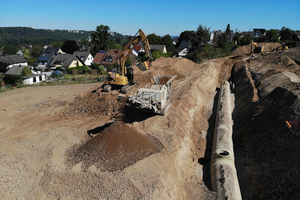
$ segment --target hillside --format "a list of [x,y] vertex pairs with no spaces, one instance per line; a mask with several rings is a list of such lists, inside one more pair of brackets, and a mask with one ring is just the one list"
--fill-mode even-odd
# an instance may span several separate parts
[[[10,44],[50,44],[56,42],[62,42],[66,40],[76,40],[76,41],[91,37],[91,33],[94,31],[87,31],[81,30],[77,31],[63,30],[38,29],[37,29],[26,27],[0,27],[0,46]],[[118,37],[122,40],[121,41],[127,38],[127,36],[123,36],[122,34],[111,32],[111,39],[116,39],[114,38]]]

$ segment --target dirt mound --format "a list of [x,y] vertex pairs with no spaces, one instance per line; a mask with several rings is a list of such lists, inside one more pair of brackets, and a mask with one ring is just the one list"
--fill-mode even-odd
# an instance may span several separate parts
[[297,63],[287,55],[282,55],[276,59],[271,63],[273,63],[280,66],[297,66]]
[[118,116],[123,113],[122,112],[122,108],[123,109],[126,102],[126,98],[124,98],[118,99],[118,92],[116,91],[108,92],[110,93],[103,92],[101,88],[82,94],[78,95],[73,102],[66,106],[64,113],[64,115],[69,116],[83,115],[84,116],[92,116],[97,117],[102,115],[106,115],[114,117]]
[[152,61],[152,66],[150,70],[144,71],[140,71],[137,66],[133,65],[135,76],[135,80],[138,84],[139,88],[143,87],[149,83],[154,83],[152,77],[158,74],[163,75],[177,75],[176,79],[174,80],[178,80],[183,78],[192,72],[193,69],[198,65],[192,61],[184,58],[169,58],[161,57],[153,62]]
[[73,160],[73,163],[83,162],[89,166],[95,164],[98,168],[110,171],[114,171],[121,170],[128,166],[133,164],[140,160],[153,154],[161,151],[163,147],[161,143],[154,138],[151,138],[140,133],[136,129],[128,127],[125,123],[119,121],[114,123],[95,137],[89,141],[84,144],[76,150],[74,154],[71,154],[71,160]]
[[[232,56],[239,55],[243,55],[250,54],[251,52],[251,44],[247,45],[246,45],[238,48],[234,50],[231,54]],[[263,46],[264,48],[264,52],[270,52],[274,50],[275,49],[280,46],[280,43],[258,43],[257,42],[258,46]]]

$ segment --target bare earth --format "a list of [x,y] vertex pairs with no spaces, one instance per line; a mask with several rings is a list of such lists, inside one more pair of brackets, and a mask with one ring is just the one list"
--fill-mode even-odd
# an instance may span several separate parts
[[[248,113],[253,102],[264,102],[264,97],[271,93],[280,83],[274,79],[277,71],[287,90],[296,91],[299,85],[299,54],[294,53],[293,60],[289,59],[288,54],[268,54],[252,58],[244,54],[249,51],[249,46],[240,50],[240,55],[237,50],[232,57],[214,59],[198,65],[187,59],[171,58],[161,58],[153,62],[153,68],[142,73],[135,65],[135,77],[139,88],[153,82],[152,77],[157,74],[166,75],[177,75],[173,83],[171,99],[172,105],[166,116],[153,115],[130,109],[125,104],[126,96],[118,100],[119,92],[103,93],[100,83],[19,88],[0,95],[0,199],[215,199],[216,196],[205,179],[207,171],[203,169],[204,164],[198,160],[207,157],[207,138],[214,97],[221,81],[229,79],[231,75],[231,69],[235,64],[236,82],[243,80],[243,84],[237,86],[239,116],[243,116],[243,109]],[[250,132],[241,131],[243,146],[246,150],[246,163],[255,163],[254,152],[260,147],[250,148],[245,138],[254,146],[259,142],[259,125],[254,123],[258,136],[256,141],[251,138]],[[255,172],[251,186],[255,192],[260,185],[256,182],[261,179],[257,173],[255,167],[269,166],[266,160],[259,165],[245,166],[250,174]],[[244,65],[252,68],[248,70],[249,78],[236,77]],[[241,119],[241,124],[251,126],[252,115],[249,121]],[[266,68],[262,63],[271,63]],[[290,66],[289,70],[285,70],[285,65]],[[254,79],[251,83],[251,72]],[[246,93],[250,85],[251,91]],[[269,48],[274,48],[277,44]]]
[[[102,93],[99,83],[91,84],[32,87],[22,88],[2,93],[0,99],[2,103],[0,129],[1,127],[1,162],[0,169],[1,186],[0,199],[113,199],[117,198],[126,199],[144,198],[149,199],[160,199],[203,198],[214,197],[214,192],[208,190],[202,180],[202,170],[197,158],[205,153],[205,140],[208,123],[204,118],[208,101],[213,97],[214,91],[218,84],[219,70],[224,59],[208,62],[200,66],[186,59],[170,58],[162,58],[154,63],[153,69],[145,72],[136,72],[136,79],[140,87],[152,82],[151,77],[159,73],[165,75],[178,75],[173,84],[172,107],[166,116],[155,116],[128,109],[122,110],[122,106],[117,100],[118,92],[114,91],[110,94]],[[89,142],[100,137],[100,133],[93,138],[89,136],[88,132],[97,130],[106,124],[121,119],[115,115],[119,113],[124,113],[121,120],[124,126],[136,131],[135,135],[130,134],[144,145],[135,144],[135,148],[140,151],[148,145],[148,150],[144,154],[134,155],[138,152],[130,145],[121,143],[122,148],[114,148],[108,145],[101,148],[96,146],[80,151],[90,143],[95,144],[104,144],[104,138],[97,142]],[[121,162],[112,162],[108,160],[109,155],[116,155]],[[118,139],[116,130],[111,138]],[[7,110],[5,110],[4,101],[7,101]],[[101,159],[95,160],[98,152]],[[196,148],[200,143],[204,145],[200,148]],[[109,162],[114,163],[112,167]]]

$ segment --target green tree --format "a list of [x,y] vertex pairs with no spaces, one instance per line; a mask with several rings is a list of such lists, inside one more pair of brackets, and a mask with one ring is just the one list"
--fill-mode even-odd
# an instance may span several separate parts
[[133,63],[131,58],[128,57],[125,62],[125,66],[128,67],[130,67],[132,64]]
[[235,31],[233,38],[233,41],[236,41],[236,44],[239,45],[240,45],[240,41],[241,37],[242,34],[238,31],[236,29],[236,33]]
[[276,30],[272,29],[267,31],[266,32],[266,36],[268,41],[273,42],[278,42],[279,36],[278,32]]
[[31,55],[32,57],[37,59],[44,51],[43,47],[40,45],[33,45],[33,46],[31,50]]
[[181,33],[178,39],[178,47],[182,41],[191,41],[195,34],[195,31],[185,31],[181,32]]
[[121,40],[120,37],[117,36],[115,39],[115,43],[118,44],[122,45],[121,44]]
[[292,37],[294,33],[291,29],[284,27],[283,26],[279,33],[280,37],[280,40],[292,40]]
[[187,58],[188,58],[197,63],[201,62],[202,60],[203,53],[201,52],[205,49],[204,48],[208,43],[210,39],[210,28],[207,28],[207,27],[200,24],[196,31],[194,36],[191,40],[192,44],[192,46],[191,50],[189,54],[187,54]]
[[63,44],[61,48],[62,51],[68,54],[72,54],[76,51],[78,51],[80,47],[78,46],[76,41],[72,40],[66,40]]
[[226,28],[225,33],[228,37],[229,36],[231,35],[230,24],[228,24]]
[[173,46],[173,41],[170,35],[168,34],[164,36],[161,41],[161,44],[166,46],[167,51],[172,51],[172,53],[175,49],[174,44]]
[[105,25],[99,25],[101,26],[97,26],[96,31],[95,30],[92,34],[92,40],[93,48],[91,50],[92,55],[95,56],[97,52],[99,52],[101,50],[107,50],[109,46],[109,30],[110,30],[109,26]]
[[242,38],[241,38],[240,42],[241,40],[241,44],[242,46],[250,44],[253,39],[252,37],[248,35],[249,36],[245,36]]
[[218,36],[218,41],[217,43],[218,47],[222,48],[223,50],[223,52],[228,52],[230,48],[231,36],[230,24],[228,24],[226,28],[225,32],[222,33],[222,34]]
[[11,55],[16,54],[18,50],[17,46],[13,45],[5,45],[3,48],[3,55]]
[[211,45],[206,45],[204,48],[204,52],[206,56],[208,59],[212,59],[215,55],[215,48]]
[[64,43],[59,41],[57,41],[51,44],[54,48],[55,47],[61,48],[62,47]]
[[159,36],[153,33],[147,36],[149,44],[154,45],[160,45],[161,43],[162,38]]

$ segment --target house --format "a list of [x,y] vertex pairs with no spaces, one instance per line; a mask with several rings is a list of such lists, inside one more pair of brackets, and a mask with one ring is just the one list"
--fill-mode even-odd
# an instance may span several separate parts
[[186,41],[182,41],[180,44],[180,45],[178,49],[178,56],[179,58],[183,58],[186,57],[186,56],[192,47],[192,42]]
[[27,66],[21,65],[14,65],[4,74],[7,75],[19,75],[19,77],[22,73],[23,68]]
[[266,35],[266,30],[264,29],[253,29],[253,38],[260,37]]
[[40,67],[45,67],[43,68],[49,67],[51,63],[55,57],[56,55],[60,54],[64,54],[64,53],[60,48],[56,47],[48,47],[41,55],[37,60],[34,65]]
[[27,84],[31,85],[34,84],[41,83],[41,82],[46,80],[46,75],[44,74],[33,74],[35,75],[31,75],[22,77],[23,81],[23,84]]
[[29,67],[27,66],[17,65],[13,65],[5,74],[5,76],[11,77],[18,76],[21,78],[22,78],[23,84],[32,84],[39,83],[46,80],[46,75],[44,74],[36,74],[20,77],[22,76],[22,72],[25,67]]
[[153,51],[153,50],[162,51],[163,53],[167,53],[167,50],[165,45],[150,45],[150,50]]
[[136,45],[132,51],[132,53],[136,56],[138,56],[139,53],[142,49],[142,45]]
[[94,59],[92,55],[88,52],[84,52],[76,51],[73,53],[73,55],[78,57],[81,61],[83,61],[85,65],[90,66]]
[[55,69],[56,67],[69,68],[80,66],[86,65],[85,64],[81,59],[80,57],[76,56],[76,54],[71,54],[73,55],[67,54],[59,54],[54,57],[54,58],[51,62],[50,67],[51,69]]
[[218,37],[222,34],[222,31],[220,30],[216,31],[212,31],[210,34],[210,39],[209,44],[211,44],[215,46],[216,46],[218,41]]
[[[98,63],[96,64],[102,65],[107,68],[108,67],[110,67],[118,63],[117,62],[118,57],[122,52],[122,50],[118,49],[111,49],[107,51],[102,50],[96,54],[94,58],[93,63]],[[134,54],[131,52],[128,57],[129,58],[131,59],[134,64],[136,60]]]
[[156,50],[157,51],[162,51],[163,53],[167,53],[167,50],[165,45],[150,45],[150,50],[152,51]]
[[21,50],[17,50],[19,51],[15,54],[22,56],[23,56],[23,52]]
[[[167,53],[167,50],[165,45],[150,45],[150,51],[162,51],[163,53]],[[145,52],[143,45],[140,51],[141,52]]]
[[2,72],[4,73],[8,71],[11,67],[15,65],[28,66],[28,64],[27,60],[23,57],[19,55],[10,55],[6,56],[1,56],[0,59],[0,72]]

